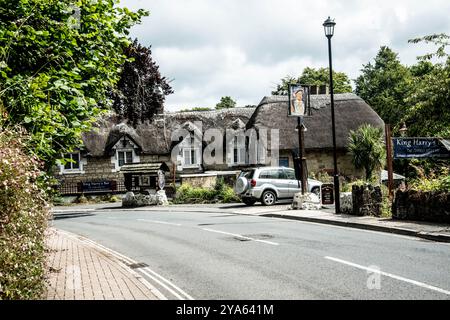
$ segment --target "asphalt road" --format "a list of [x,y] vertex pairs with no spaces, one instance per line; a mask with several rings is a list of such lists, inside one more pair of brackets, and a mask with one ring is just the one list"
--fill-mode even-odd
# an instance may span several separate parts
[[65,212],[56,213],[52,224],[57,228],[87,237],[124,255],[144,264],[138,271],[161,291],[169,299],[308,299],[450,299],[450,245],[397,235],[296,221],[255,216],[230,214],[229,209],[217,207],[204,207],[198,208],[190,206],[185,208],[166,208],[159,211],[125,211],[121,209],[109,209],[92,211],[73,208],[64,208]]

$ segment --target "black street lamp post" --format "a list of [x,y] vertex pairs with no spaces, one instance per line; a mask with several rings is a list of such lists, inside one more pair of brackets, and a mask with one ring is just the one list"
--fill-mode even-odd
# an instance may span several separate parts
[[332,62],[331,39],[334,33],[334,28],[336,24],[329,16],[328,19],[323,23],[325,34],[328,39],[329,62],[330,82],[331,111],[332,113],[332,126],[333,148],[334,176],[335,202],[335,210],[336,214],[340,214],[340,203],[339,180],[339,176],[337,164],[336,141],[335,115],[334,108],[334,98],[333,79]]

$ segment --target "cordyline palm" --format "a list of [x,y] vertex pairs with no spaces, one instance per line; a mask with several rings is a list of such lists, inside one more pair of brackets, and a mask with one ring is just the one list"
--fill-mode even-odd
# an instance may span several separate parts
[[367,124],[361,126],[356,131],[350,130],[348,148],[352,158],[352,162],[356,169],[365,169],[366,180],[370,180],[374,171],[383,168],[385,163],[386,155],[385,147],[382,130]]

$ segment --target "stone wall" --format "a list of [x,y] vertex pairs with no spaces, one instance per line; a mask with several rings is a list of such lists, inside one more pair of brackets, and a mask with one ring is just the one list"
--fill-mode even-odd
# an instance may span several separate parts
[[181,175],[181,180],[182,184],[188,184],[194,187],[214,188],[215,185],[217,180],[217,175],[211,174],[197,174],[195,175]]
[[[56,176],[60,181],[64,181],[66,183],[72,183],[103,180],[113,180],[123,184],[124,178],[123,174],[119,172],[115,172],[115,168],[113,163],[111,163],[111,157],[101,157],[103,158],[88,157],[86,162],[83,167],[84,173],[69,173],[59,174],[59,171],[54,171]],[[166,162],[172,172],[172,167],[169,156],[164,156],[142,155],[141,153],[140,158],[141,162]],[[172,176],[170,172],[169,176]]]
[[450,192],[440,191],[442,192],[426,192],[410,190],[406,191],[398,190],[395,194],[392,210],[394,219],[405,220],[413,220],[435,222],[439,222],[450,223]]
[[379,217],[382,213],[382,192],[380,187],[374,187],[370,185],[358,186],[354,185],[352,188],[352,205],[353,209],[351,214],[358,216],[375,216]]
[[[316,173],[322,171],[327,171],[332,172],[334,167],[333,162],[333,151],[320,151],[306,150],[307,165],[308,173]],[[363,170],[356,170],[352,164],[350,155],[344,152],[340,151],[337,153],[338,167],[339,171],[341,175],[349,177],[358,178],[363,178],[364,174]],[[289,157],[289,165],[292,169],[294,166],[294,162],[290,151],[280,151],[280,157]]]
[[73,183],[90,181],[101,180],[108,180],[123,181],[123,175],[119,172],[113,172],[114,165],[111,161],[111,157],[105,158],[98,158],[88,157],[87,162],[83,167],[84,173],[65,173],[61,175],[56,175],[57,178],[67,183]]

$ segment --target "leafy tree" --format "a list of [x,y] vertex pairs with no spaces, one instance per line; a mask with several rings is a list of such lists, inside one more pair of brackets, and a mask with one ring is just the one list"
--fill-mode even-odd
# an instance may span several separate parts
[[[318,69],[306,67],[298,78],[288,76],[282,79],[280,84],[278,84],[276,90],[271,93],[274,95],[288,95],[288,84],[295,84],[299,83],[305,85],[329,85],[330,80],[329,77],[329,68],[320,68]],[[342,72],[333,71],[333,83],[334,93],[341,93],[352,92],[350,80],[346,74]]]
[[361,126],[355,131],[351,130],[348,137],[349,142],[348,146],[349,152],[352,158],[352,162],[356,169],[365,169],[366,180],[370,180],[372,178],[374,171],[378,170],[384,167],[386,156],[385,146],[384,142],[382,129],[366,124]]
[[206,107],[195,107],[191,109],[183,109],[179,111],[181,112],[197,112],[210,111],[213,109]]
[[125,54],[128,59],[125,63],[117,86],[117,90],[113,93],[113,98],[114,102],[113,107],[116,112],[123,118],[129,119],[134,124],[151,119],[154,114],[162,113],[164,109],[165,96],[174,93],[166,78],[160,75],[159,68],[153,60],[151,54],[151,49],[140,45],[136,39],[133,43],[125,49]]
[[[432,35],[410,40],[409,43],[416,43],[421,42],[432,43],[438,47],[437,52],[418,57],[419,63],[412,67],[412,71],[415,76],[413,81],[414,89],[406,100],[406,103],[412,107],[410,109],[401,120],[407,124],[408,130],[408,134],[412,136],[433,136],[450,137],[450,55],[445,52],[445,48],[450,45],[450,36],[443,34]],[[438,62],[433,65],[430,60],[436,58]]]
[[389,123],[398,129],[399,125],[404,114],[408,112],[409,107],[405,102],[406,98],[410,95],[412,87],[412,78],[411,71],[405,66],[401,64],[396,53],[386,46],[382,46],[378,53],[373,64],[369,62],[368,64],[363,66],[362,73],[355,81],[356,85],[355,93],[365,100],[378,114],[386,123]]
[[[122,51],[131,44],[128,38],[129,29],[148,13],[142,10],[134,12],[116,5],[116,0],[80,0],[75,2],[71,0],[0,0],[0,100],[3,107],[3,113],[7,113],[6,125],[21,124],[31,135],[29,150],[35,152],[40,159],[46,161],[47,169],[51,168],[61,154],[70,150],[81,143],[81,133],[90,129],[95,117],[112,104],[107,95],[118,81],[121,68],[126,58]],[[74,8],[74,3],[79,6],[79,16]],[[73,18],[78,16],[80,20],[73,23]]]
[[227,109],[236,107],[236,103],[231,97],[227,96],[223,97],[222,97],[220,101],[216,106],[217,111],[218,110],[223,109]]

